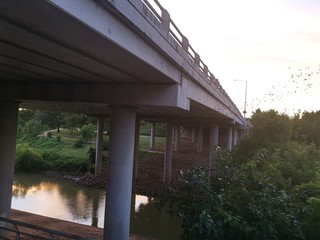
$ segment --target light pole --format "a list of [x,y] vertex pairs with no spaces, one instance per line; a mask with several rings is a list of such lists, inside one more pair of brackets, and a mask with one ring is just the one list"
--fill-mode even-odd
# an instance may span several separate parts
[[243,113],[244,115],[244,119],[247,112],[246,110],[247,102],[247,80],[242,80],[236,79],[233,81],[238,81],[245,82],[245,94],[244,109]]

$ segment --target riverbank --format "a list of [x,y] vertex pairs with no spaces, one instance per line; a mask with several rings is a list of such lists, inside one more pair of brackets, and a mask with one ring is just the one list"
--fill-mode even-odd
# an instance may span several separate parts
[[[163,183],[164,155],[164,149],[155,149],[155,150],[145,151],[142,155],[137,164],[138,169],[137,179],[133,183],[133,192],[136,194],[155,197],[161,196],[162,194],[168,188]],[[173,152],[172,167],[172,178],[170,186],[172,188],[178,188],[180,184],[179,179],[180,172],[194,169],[201,166],[206,167],[208,166],[208,151],[204,151],[204,153],[197,153],[194,144],[187,140],[181,140],[181,149],[177,152]],[[107,170],[105,167],[102,172],[97,178],[92,174],[80,178],[76,177],[70,177],[71,180],[83,185],[105,189],[108,178]]]

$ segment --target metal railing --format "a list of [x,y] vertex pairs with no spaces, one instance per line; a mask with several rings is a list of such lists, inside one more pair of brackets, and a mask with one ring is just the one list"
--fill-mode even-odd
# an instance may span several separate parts
[[166,32],[168,33],[175,42],[177,44],[187,53],[188,58],[192,61],[194,66],[198,67],[200,73],[207,83],[211,88],[216,89],[227,99],[229,103],[228,108],[233,108],[240,116],[241,114],[238,109],[225,90],[224,90],[219,81],[208,68],[208,67],[201,59],[199,55],[189,43],[188,39],[186,38],[171,19],[169,14],[167,10],[163,8],[158,0],[151,0],[155,4],[151,4],[149,0],[142,0],[143,4],[144,4]]
[[23,240],[27,239],[34,240],[55,240],[59,239],[64,240],[94,240],[92,239],[82,237],[72,234],[55,230],[50,229],[43,227],[31,224],[10,219],[6,218],[0,217],[0,239],[9,240],[15,239],[16,240]]

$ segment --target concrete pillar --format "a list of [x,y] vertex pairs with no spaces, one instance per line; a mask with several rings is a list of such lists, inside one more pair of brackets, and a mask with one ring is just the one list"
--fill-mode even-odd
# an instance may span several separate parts
[[238,132],[239,132],[237,128],[233,128],[233,144],[235,147],[238,143]]
[[96,143],[96,147],[95,166],[95,176],[97,176],[101,174],[102,170],[102,157],[103,145],[103,141],[104,125],[105,117],[101,115],[101,116],[98,117],[97,124],[97,130]]
[[179,149],[180,137],[180,125],[176,125],[174,128],[174,140],[175,138],[174,144],[175,142],[174,146],[174,150],[176,153]]
[[171,181],[172,162],[172,150],[173,130],[173,126],[171,123],[167,123],[166,136],[166,143],[165,152],[164,169],[164,173],[163,180],[164,184],[169,185]]
[[232,134],[233,132],[232,127],[231,127],[227,129],[228,133],[227,131],[227,150],[230,151],[232,150],[232,146],[233,138],[232,140],[233,134]]
[[203,148],[203,127],[201,126],[198,127],[197,142],[197,152],[202,152]]
[[[16,146],[17,123],[18,117],[18,111],[19,103],[12,101],[0,101],[0,131],[1,135],[0,140],[0,217],[8,218],[10,213],[11,207],[12,192],[12,188],[14,173],[15,154]],[[6,236],[6,234],[0,230],[0,238]],[[0,222],[0,228],[6,225]]]
[[209,161],[209,175],[210,177],[215,175],[216,173],[216,162],[214,148],[210,147],[214,145],[217,146],[218,146],[219,142],[219,128],[218,124],[212,124],[210,127],[210,144]]
[[133,165],[134,153],[135,123],[136,115],[136,108],[119,106],[111,106],[111,113],[110,136],[110,144],[108,168],[108,176],[106,205],[105,212],[104,235],[104,240],[129,240],[130,215],[132,184]]
[[196,127],[192,127],[192,139],[191,140],[193,144],[194,142],[195,144],[196,140],[197,134],[196,136],[197,132],[197,131]]
[[137,117],[136,119],[135,130],[135,134],[134,151],[134,158],[133,175],[133,180],[136,180],[138,177],[138,166],[139,148],[140,130],[140,117]]
[[153,122],[151,122],[150,127],[151,127],[150,130],[150,149],[154,149],[155,147],[155,123]]

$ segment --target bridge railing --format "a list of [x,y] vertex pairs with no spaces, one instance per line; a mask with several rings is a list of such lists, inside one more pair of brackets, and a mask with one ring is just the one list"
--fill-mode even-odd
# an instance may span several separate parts
[[64,232],[54,230],[39,226],[2,217],[0,217],[0,239],[9,240],[14,239],[19,240],[28,239],[33,240],[31,239],[38,240],[54,240],[58,239],[63,240],[93,240],[91,239],[82,237],[72,234]]
[[177,26],[172,20],[168,11],[164,8],[162,6],[158,0],[142,0],[143,3],[153,15],[154,20],[158,21],[157,25],[161,26],[162,30],[168,34],[169,34],[171,38],[175,41],[175,45],[177,45],[184,50],[187,54],[188,59],[185,60],[191,60],[192,65],[199,70],[200,74],[210,87],[214,90],[218,89],[218,92],[227,100],[229,104],[228,108],[231,109],[239,115],[242,115],[238,109],[225,90],[224,90],[219,81],[209,69],[207,65],[203,62],[200,56],[189,43],[188,38],[184,36]]

